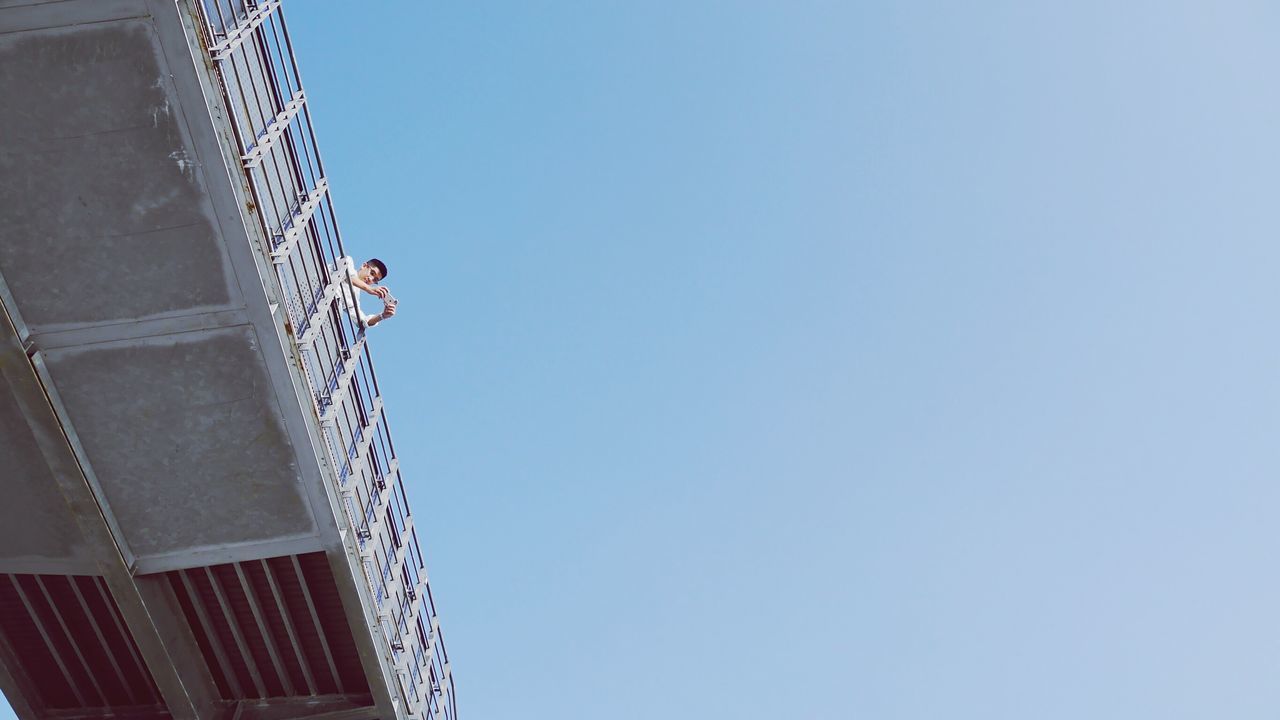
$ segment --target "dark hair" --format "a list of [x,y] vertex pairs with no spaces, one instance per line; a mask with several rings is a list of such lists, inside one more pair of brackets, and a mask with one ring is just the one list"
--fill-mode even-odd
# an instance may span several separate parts
[[365,263],[379,270],[381,279],[385,279],[387,277],[388,273],[386,265],[380,260],[376,258],[371,258]]

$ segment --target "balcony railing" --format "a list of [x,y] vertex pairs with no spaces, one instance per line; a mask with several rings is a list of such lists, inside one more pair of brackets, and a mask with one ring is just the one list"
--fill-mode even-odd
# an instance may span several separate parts
[[355,533],[370,594],[381,621],[381,641],[391,656],[408,716],[456,720],[454,684],[423,559],[362,322],[345,308],[358,306],[335,213],[310,114],[279,0],[198,0],[197,9],[207,52],[217,74],[251,197],[253,220],[260,224],[290,332],[296,344],[329,457],[337,496],[341,498],[348,532]]

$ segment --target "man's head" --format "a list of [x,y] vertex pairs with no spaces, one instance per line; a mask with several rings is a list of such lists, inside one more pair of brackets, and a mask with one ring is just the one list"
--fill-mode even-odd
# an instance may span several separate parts
[[372,258],[362,264],[360,273],[367,282],[376,283],[386,278],[387,274],[387,269],[385,264],[380,259]]

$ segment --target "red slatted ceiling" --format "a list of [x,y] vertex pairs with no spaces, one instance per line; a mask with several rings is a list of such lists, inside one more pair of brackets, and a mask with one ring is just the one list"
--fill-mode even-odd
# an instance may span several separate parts
[[[266,560],[238,563],[243,582],[234,563],[166,573],[223,698],[236,699],[313,695],[303,671],[304,662],[314,684],[314,694],[368,694],[369,688],[325,553],[312,553],[295,557],[306,584],[300,583],[292,556]],[[280,602],[291,619],[299,652],[295,648],[268,578],[268,572],[279,590]],[[307,600],[308,592],[332,655],[336,679]],[[221,644],[234,684],[223,671],[214,648],[214,639]],[[213,640],[205,633],[195,602],[202,608],[215,635]],[[248,593],[252,595],[267,631],[264,637]],[[184,574],[196,596],[192,599],[183,582]],[[268,647],[268,637],[273,643],[280,670]]]
[[0,576],[0,628],[17,664],[33,683],[37,704],[47,709],[130,708],[138,712],[153,711],[160,704],[159,693],[148,672],[140,664],[133,639],[126,632],[118,610],[98,577],[19,574]]

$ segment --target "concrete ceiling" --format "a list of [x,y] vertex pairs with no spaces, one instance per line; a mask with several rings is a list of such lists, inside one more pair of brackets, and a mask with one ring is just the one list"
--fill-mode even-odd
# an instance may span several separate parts
[[[224,159],[197,145],[190,126],[210,122],[203,100],[179,85],[152,17],[141,17],[0,34],[0,178],[1,276],[45,366],[129,552],[143,564],[160,558],[165,568],[204,564],[210,550],[285,542],[291,551],[321,548],[318,526],[300,466],[315,463],[311,448],[300,458],[286,425],[281,394],[272,384],[264,353],[282,354],[274,326],[264,342],[250,315],[270,316],[256,264],[236,267],[230,243],[246,244],[243,223],[226,236],[209,184],[228,184]],[[2,480],[6,490],[32,498],[31,504],[0,525],[0,569],[8,559],[24,570],[40,558],[82,562],[73,527],[59,517],[58,498],[48,492],[48,469],[23,434],[22,419],[12,403],[0,408],[6,454],[16,462]]]

